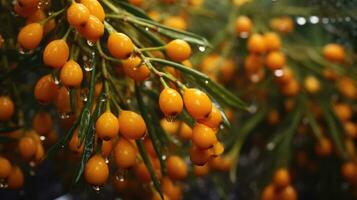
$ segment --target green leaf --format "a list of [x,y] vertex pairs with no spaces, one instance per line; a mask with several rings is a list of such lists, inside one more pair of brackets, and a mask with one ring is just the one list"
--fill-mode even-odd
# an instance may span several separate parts
[[153,167],[151,162],[150,161],[149,157],[144,147],[143,143],[140,139],[135,141],[138,147],[139,152],[149,172],[155,188],[156,190],[160,195],[163,200],[163,192],[162,194],[160,183],[156,175]]

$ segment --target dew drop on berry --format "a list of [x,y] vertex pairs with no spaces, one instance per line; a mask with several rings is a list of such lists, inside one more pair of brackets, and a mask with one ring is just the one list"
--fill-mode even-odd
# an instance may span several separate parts
[[63,112],[64,113],[59,113],[59,118],[62,119],[67,119],[71,116],[67,113]]
[[95,42],[90,40],[87,40],[87,45],[93,47],[95,44]]
[[101,189],[101,187],[99,186],[92,186],[93,190],[97,193],[99,193]]
[[40,140],[43,141],[47,140],[46,139],[46,137],[44,136],[40,136]]
[[206,49],[207,48],[203,46],[199,46],[198,48],[200,52],[204,52]]
[[116,179],[117,180],[121,182],[124,182],[126,179],[128,171],[125,169],[121,169],[117,170],[115,177]]

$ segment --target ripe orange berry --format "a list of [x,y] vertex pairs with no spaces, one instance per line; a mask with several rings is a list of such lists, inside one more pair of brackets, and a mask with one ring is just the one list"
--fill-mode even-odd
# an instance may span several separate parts
[[92,185],[99,186],[104,185],[108,178],[109,174],[109,169],[107,164],[106,163],[104,158],[100,155],[93,155],[88,161],[85,166],[84,175],[87,182]]
[[30,50],[37,48],[37,47],[40,43],[43,37],[43,26],[39,23],[32,23],[23,27],[20,31],[17,38],[18,43],[24,48]]
[[188,59],[191,55],[192,51],[190,46],[186,41],[178,39],[174,39],[176,40],[173,40],[166,45],[166,53],[168,57],[172,60],[176,62],[181,62]]
[[140,6],[143,2],[143,0],[128,0],[129,3],[136,6]]
[[222,143],[218,141],[219,142],[216,142],[210,150],[211,150],[211,154],[213,154],[210,156],[216,157],[222,155],[224,151],[224,147]]
[[183,101],[181,95],[176,90],[169,88],[165,88],[160,94],[159,99],[159,103],[160,109],[164,114],[166,116],[175,116],[181,113],[183,108]]
[[284,94],[286,96],[294,96],[298,94],[300,90],[300,86],[298,82],[295,79],[291,79],[289,82],[285,83],[281,89],[282,94]]
[[278,199],[285,200],[297,200],[297,194],[295,190],[292,186],[288,185],[290,186],[285,187],[283,190],[279,191],[278,195]]
[[333,147],[332,146],[331,140],[327,138],[323,137],[324,138],[321,138],[318,142],[315,147],[315,151],[317,155],[322,156],[327,156],[331,155]]
[[283,67],[282,70],[282,74],[281,76],[277,76],[276,78],[279,83],[281,84],[285,84],[291,82],[291,81],[294,77],[293,72],[290,67]]
[[252,34],[248,39],[247,44],[247,48],[250,53],[261,54],[265,53],[266,51],[266,45],[263,36],[259,34]]
[[294,29],[294,22],[292,18],[287,16],[285,16],[278,18],[274,18],[270,21],[270,25],[274,31],[275,30],[284,33],[291,33]]
[[70,102],[70,98],[69,91],[64,87],[60,87],[62,88],[59,88],[57,97],[55,101],[55,105],[58,112],[61,113],[70,113],[71,111]]
[[257,72],[261,69],[262,69],[264,62],[261,56],[260,55],[252,54],[248,54],[248,55],[245,59],[244,63],[244,67],[247,72]]
[[26,18],[26,24],[35,23],[35,22],[39,22],[47,17],[46,16],[46,15],[42,9],[37,9],[37,10]]
[[209,127],[205,125],[197,123],[193,128],[192,137],[192,141],[198,148],[205,149],[211,148],[217,142],[217,138],[215,133],[212,128]]
[[326,59],[333,62],[343,62],[345,59],[345,51],[343,47],[339,44],[333,43],[329,44],[328,44],[323,47],[323,54],[325,58]]
[[274,52],[270,52],[267,56],[265,62],[268,69],[273,70],[281,69],[285,64],[286,63],[285,56],[282,52],[276,51],[272,51]]
[[320,87],[320,82],[315,76],[309,75],[311,76],[307,76],[304,81],[304,84],[306,91],[312,94],[316,93],[320,90],[321,86]]
[[179,129],[179,134],[180,138],[182,138],[184,140],[190,140],[192,137],[192,128],[184,122],[182,122]]
[[97,120],[95,125],[96,133],[99,138],[103,140],[108,140],[112,139],[118,134],[119,130],[119,124],[118,119],[115,115],[108,111],[100,115],[100,116]]
[[35,156],[37,149],[36,143],[37,143],[33,138],[29,136],[25,136],[20,139],[18,146],[20,154],[25,160],[29,160]]
[[198,122],[207,126],[214,129],[218,128],[222,121],[222,116],[220,111],[214,104],[212,107],[212,110],[208,116],[209,117],[199,120],[198,121]]
[[69,57],[69,48],[65,40],[61,39],[57,39],[59,40],[54,40],[47,44],[44,51],[43,56],[43,60],[45,64],[51,67],[55,68],[59,68],[63,66],[67,61]]
[[290,175],[287,169],[283,168],[280,168],[276,170],[273,176],[273,183],[276,188],[283,188],[287,187],[290,183]]
[[28,17],[34,13],[39,8],[35,7],[27,7],[21,6],[19,2],[16,2],[14,6],[14,9],[15,13],[22,17]]
[[344,121],[349,121],[351,118],[353,113],[351,107],[347,104],[343,103],[339,103],[339,104],[334,105],[334,110],[337,116],[341,121],[346,122]]
[[96,17],[92,15],[90,15],[87,22],[86,22],[84,26],[81,26],[77,27],[77,28],[81,35],[85,37],[87,40],[96,41],[104,34],[104,26],[102,22]]
[[71,151],[76,153],[78,154],[82,154],[83,152],[84,147],[83,143],[81,144],[80,145],[80,140],[78,136],[78,129],[76,129],[72,136],[71,140],[69,141],[68,146]]
[[65,63],[65,65],[61,68],[60,75],[60,79],[62,84],[68,87],[76,87],[80,85],[82,81],[83,77],[83,72],[79,64],[73,60],[69,60],[69,61]]
[[213,157],[209,160],[209,164],[211,168],[219,171],[226,172],[230,170],[232,166],[233,162],[233,160],[231,156],[216,156],[218,157]]
[[263,35],[264,39],[264,44],[265,42],[267,51],[278,51],[281,47],[281,41],[280,36],[276,33],[272,32],[268,32]]
[[104,21],[105,16],[105,12],[103,8],[100,3],[96,0],[81,0],[80,3],[81,3],[86,7],[87,7],[91,15],[92,15],[99,19],[101,22]]
[[[148,183],[151,181],[151,177],[149,172],[144,162],[142,162],[140,163],[135,165],[135,166],[134,170],[137,177],[137,178],[143,182]],[[157,178],[159,179],[161,178],[161,174],[160,170],[154,168],[154,172],[155,172]],[[152,164],[154,163],[152,162],[151,162]]]
[[15,107],[13,102],[10,97],[6,96],[0,96],[0,111],[1,109],[0,116],[0,121],[8,121],[13,116]]
[[357,171],[356,166],[354,162],[347,162],[343,164],[341,168],[341,173],[344,178],[349,181],[351,181],[356,177],[357,173]]
[[90,11],[89,10],[84,4],[80,3],[73,2],[69,8],[67,10],[67,20],[70,25],[75,26],[83,26],[88,20],[90,15]]
[[189,152],[191,162],[195,165],[197,165],[201,166],[205,164],[209,161],[211,155],[211,151],[210,153],[209,149],[201,149],[193,145],[190,149]]
[[345,130],[346,136],[348,136],[350,138],[356,138],[357,136],[357,128],[356,124],[350,121],[346,121],[348,122],[344,122],[343,125],[343,126]]
[[122,63],[123,69],[125,74],[134,80],[138,81],[142,81],[146,79],[150,76],[150,71],[148,67],[144,64],[141,63],[141,59],[137,56],[132,56],[127,59]]
[[201,166],[195,165],[193,167],[194,174],[198,177],[206,176],[209,172],[209,165],[207,164],[205,164]]
[[36,145],[36,153],[34,157],[34,162],[35,160],[36,164],[40,164],[43,161],[45,154],[43,146],[41,142],[37,142]]
[[7,158],[0,156],[0,179],[6,179],[11,173],[11,171],[12,167],[10,162]]
[[172,121],[173,120],[169,120],[165,118],[164,118],[160,120],[160,124],[164,131],[168,134],[173,135],[177,133],[178,133],[180,126],[180,122],[176,120]]
[[123,138],[120,138],[117,142],[114,148],[114,159],[116,163],[117,167],[124,169],[129,168],[135,165],[136,161],[137,151],[133,144],[129,141]]
[[172,179],[177,180],[181,180],[186,178],[188,174],[188,171],[187,166],[183,159],[178,156],[169,156],[167,160],[166,159],[167,175]]
[[342,93],[341,94],[348,98],[355,99],[356,99],[357,95],[357,89],[356,84],[353,79],[347,77],[343,77],[338,80],[337,85],[338,90]]
[[138,114],[132,111],[126,110],[120,112],[119,117],[119,131],[121,135],[128,139],[138,139],[144,136],[146,132],[146,126],[145,122],[142,117]]
[[251,32],[252,28],[252,21],[246,16],[239,16],[236,20],[235,27],[236,33],[242,36],[243,36],[243,33],[246,37]]
[[182,192],[181,187],[179,185],[175,185],[169,178],[165,177],[161,180],[161,184],[162,192],[167,195],[170,200],[180,200],[182,195],[181,196]]
[[20,6],[27,7],[37,7],[37,6],[39,2],[39,0],[18,0],[18,4],[19,2]]
[[36,113],[33,119],[32,123],[32,127],[38,134],[42,135],[46,135],[52,130],[53,126],[53,121],[51,115],[47,112],[39,112],[37,113]]
[[271,184],[269,184],[269,185],[265,187],[262,193],[262,200],[276,200],[277,198],[277,194],[276,194],[274,186]]
[[113,140],[110,140],[106,141],[102,141],[101,152],[102,156],[107,158],[108,157],[109,157],[112,151],[113,147]]
[[185,107],[189,114],[195,119],[203,119],[208,116],[212,110],[212,103],[210,99],[207,95],[207,94],[197,89],[193,88],[189,88],[184,90],[183,98]]
[[10,174],[7,178],[8,188],[11,189],[19,189],[23,187],[24,183],[24,176],[22,170],[17,166],[13,166]]
[[185,19],[180,16],[168,16],[170,17],[166,17],[164,21],[162,23],[166,26],[176,29],[181,30],[187,30],[187,24],[185,20]]
[[121,59],[128,58],[132,53],[134,49],[134,45],[132,41],[126,34],[116,32],[110,34],[107,41],[107,46],[109,51],[113,56],[113,57]]
[[42,104],[47,104],[55,100],[57,96],[58,92],[57,86],[56,85],[51,74],[49,74],[40,78],[37,82],[34,89],[34,95],[37,101],[38,101]]

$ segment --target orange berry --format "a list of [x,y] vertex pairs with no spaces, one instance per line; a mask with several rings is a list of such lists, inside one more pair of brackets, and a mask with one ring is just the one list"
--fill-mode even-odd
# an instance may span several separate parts
[[174,184],[169,178],[165,177],[161,180],[161,184],[162,192],[168,196],[170,200],[180,200],[181,198],[182,191],[180,186]]
[[104,34],[104,26],[102,22],[96,17],[92,15],[90,15],[87,22],[86,22],[84,26],[81,26],[77,27],[77,29],[83,37],[84,36],[87,40],[96,41]]
[[277,18],[273,18],[270,22],[270,27],[271,25],[272,29],[283,33],[291,33],[294,29],[294,22],[292,18],[290,17],[285,16],[283,17]]
[[209,127],[205,125],[197,123],[193,128],[192,135],[192,141],[198,148],[205,149],[211,148],[217,142],[217,138],[215,133],[212,128]]
[[195,165],[193,167],[194,174],[198,177],[206,176],[209,172],[209,165],[207,164],[205,164],[201,166]]
[[327,156],[331,155],[333,147],[332,146],[331,140],[327,138],[323,137],[324,138],[321,138],[318,142],[315,147],[315,151],[317,155],[322,156]]
[[17,2],[16,4],[15,2],[14,9],[15,13],[22,17],[28,17],[34,13],[39,8],[35,7],[27,7],[21,6],[19,2]]
[[351,107],[348,105],[343,103],[339,103],[339,104],[334,105],[334,109],[335,113],[340,120],[344,122],[347,121],[349,121],[351,118],[353,113]]
[[113,57],[121,59],[128,58],[132,53],[134,49],[134,45],[132,41],[126,34],[116,32],[110,34],[107,41],[107,46],[109,51],[113,56]]
[[186,178],[188,174],[188,171],[187,166],[183,159],[177,156],[169,156],[167,160],[166,159],[167,175],[172,179],[177,180],[181,180]]
[[7,96],[0,96],[0,111],[1,109],[0,116],[0,121],[6,121],[10,120],[14,113],[14,107],[15,107],[13,102],[11,98]]
[[281,89],[282,94],[284,94],[286,96],[294,96],[298,94],[300,90],[300,86],[298,82],[294,79],[291,79],[289,82],[285,83]]
[[212,110],[212,103],[210,99],[207,95],[207,94],[197,89],[193,88],[189,88],[184,90],[183,98],[185,107],[189,114],[195,119],[203,119],[208,116]]
[[265,187],[262,193],[262,200],[276,200],[277,198],[277,194],[276,194],[274,186],[271,184],[269,184],[269,185]]
[[216,157],[222,154],[223,154],[224,150],[224,147],[222,143],[218,141],[218,142],[215,143],[211,149],[210,148],[212,155],[210,156]]
[[191,55],[192,51],[190,46],[186,41],[178,39],[174,39],[176,40],[173,40],[166,45],[166,53],[168,57],[172,60],[176,62],[181,62],[188,59]]
[[34,160],[36,163],[37,164],[41,163],[43,161],[45,154],[45,152],[43,146],[41,142],[37,142],[36,147],[36,153],[34,157]]
[[280,168],[276,170],[273,176],[273,182],[275,187],[278,188],[283,188],[287,187],[290,183],[290,175],[287,169],[283,168]]
[[315,94],[316,93],[321,89],[320,82],[315,76],[310,75],[306,77],[304,81],[304,84],[306,91],[312,94]]
[[247,44],[247,48],[250,53],[261,54],[265,53],[266,51],[266,45],[263,36],[259,34],[252,34],[248,39]]
[[37,82],[34,89],[34,95],[37,101],[38,101],[42,104],[47,104],[55,100],[57,96],[58,92],[57,86],[56,85],[51,74],[49,74],[40,78]]
[[286,63],[285,56],[282,52],[276,51],[272,51],[274,52],[270,52],[267,56],[265,62],[268,69],[273,70],[281,69],[285,64]]
[[114,148],[114,159],[117,166],[118,167],[124,169],[129,168],[135,165],[136,161],[137,151],[133,144],[129,141],[123,138],[120,138],[117,142]]
[[180,16],[170,16],[166,18],[165,19],[162,23],[166,26],[176,29],[181,30],[187,30],[187,24],[185,20],[185,19]]
[[197,165],[201,166],[205,164],[209,161],[211,154],[211,152],[207,149],[204,150],[199,148],[195,146],[192,146],[189,151],[190,158],[191,162],[195,165]]
[[164,114],[166,116],[175,116],[181,113],[183,108],[183,101],[181,96],[180,93],[173,89],[169,88],[165,88],[160,94],[159,99],[159,105],[160,109]]
[[243,36],[243,34],[247,36],[251,31],[252,29],[252,21],[246,16],[239,16],[236,20],[235,25],[235,29],[236,33],[242,36]]
[[343,47],[339,44],[333,43],[329,44],[328,44],[323,47],[323,54],[325,58],[326,59],[333,62],[343,62],[345,59],[345,51]]
[[104,185],[108,178],[109,174],[109,170],[108,166],[105,161],[105,160],[102,156],[98,155],[93,155],[88,161],[85,166],[84,173],[85,180],[90,184],[92,185],[99,186]]
[[27,7],[37,7],[37,6],[39,2],[39,0],[18,0],[18,4],[19,2],[20,6]]
[[105,157],[109,157],[112,151],[113,147],[113,140],[109,140],[107,141],[102,141],[101,152],[102,156]]
[[184,122],[182,122],[179,129],[179,134],[180,138],[182,138],[184,140],[190,140],[192,137],[192,128]]
[[177,133],[178,133],[180,126],[180,122],[176,120],[175,121],[169,120],[165,118],[164,118],[160,120],[160,124],[164,131],[168,134],[173,135]]
[[17,37],[17,40],[20,45],[24,48],[30,50],[37,48],[41,41],[43,37],[43,26],[39,23],[32,23],[23,27],[20,31]]
[[61,113],[70,113],[71,111],[70,102],[70,98],[69,91],[64,87],[60,87],[62,88],[59,88],[57,97],[55,101],[55,105],[58,112]]
[[209,117],[199,120],[198,121],[198,122],[207,126],[214,129],[218,128],[222,121],[222,116],[220,111],[214,104],[212,107],[212,110],[208,116]]
[[347,162],[343,164],[341,168],[341,173],[344,178],[349,181],[353,181],[353,180],[356,176],[357,175],[357,171],[356,166],[354,162]]
[[283,67],[282,70],[282,74],[281,76],[277,76],[276,78],[279,83],[281,84],[285,84],[289,82],[292,82],[290,81],[294,78],[293,75],[293,71],[289,68],[291,67]]
[[7,158],[0,156],[0,179],[6,179],[11,173],[11,171],[12,167],[10,162]]
[[8,188],[11,189],[19,189],[23,187],[24,183],[24,176],[22,170],[17,166],[13,166],[10,174],[7,178]]
[[342,78],[338,80],[337,85],[338,90],[342,93],[341,94],[348,98],[355,99],[356,99],[357,95],[357,88],[355,83],[353,79],[345,77],[342,77]]
[[53,126],[53,121],[51,115],[47,112],[39,112],[37,113],[36,113],[32,122],[32,126],[35,131],[39,134],[42,135],[46,135],[52,130]]
[[77,62],[73,60],[69,60],[69,61],[65,63],[65,65],[61,68],[60,75],[60,79],[62,84],[68,87],[76,87],[80,85],[82,81],[83,77],[83,72],[80,66]]
[[86,7],[87,7],[91,15],[92,15],[99,19],[101,22],[104,21],[105,16],[105,12],[103,8],[99,2],[100,1],[94,0],[81,0],[80,3],[81,3]]
[[346,122],[344,122],[343,125],[345,130],[346,136],[350,137],[351,138],[356,138],[357,136],[357,127],[355,123],[348,121]]
[[80,3],[73,2],[69,8],[67,10],[67,20],[70,25],[75,26],[84,26],[88,20],[90,15],[90,11],[89,10],[84,4]]
[[37,9],[37,10],[26,18],[26,24],[35,23],[35,22],[39,22],[47,17],[46,16],[46,15],[42,9]]
[[136,56],[132,56],[125,60],[122,64],[124,71],[125,74],[134,80],[138,81],[142,81],[146,79],[150,76],[150,71],[148,67],[144,64],[141,63],[141,59],[140,58]]
[[67,61],[69,57],[69,48],[65,40],[61,39],[57,39],[59,40],[54,40],[47,44],[44,51],[43,56],[43,60],[45,64],[51,67],[55,68],[59,68],[63,66]]
[[33,157],[35,156],[37,149],[36,143],[37,143],[33,138],[29,136],[25,136],[20,139],[18,146],[20,154],[25,160],[29,160]]
[[97,120],[95,125],[96,133],[99,138],[103,140],[108,140],[112,139],[118,134],[119,130],[119,124],[118,119],[115,115],[108,111],[100,115],[100,116]]
[[121,135],[128,139],[138,139],[144,136],[146,132],[146,126],[145,122],[141,116],[133,111],[124,110],[120,112],[119,117],[119,131]]
[[232,166],[233,161],[232,157],[228,156],[216,156],[218,157],[213,157],[209,160],[209,164],[211,168],[219,171],[226,172],[230,170]]
[[280,36],[276,33],[272,32],[268,32],[263,35],[264,39],[264,44],[265,42],[267,51],[278,51],[281,47],[281,41]]
[[140,6],[143,2],[143,0],[128,0],[129,3],[136,6]]
[[72,136],[71,140],[69,141],[68,146],[71,151],[76,153],[78,154],[82,154],[83,152],[84,147],[83,142],[81,145],[81,142],[78,136],[78,129],[76,129]]
[[261,69],[262,69],[264,62],[261,56],[260,55],[252,54],[248,54],[248,55],[245,59],[244,63],[244,67],[247,72],[257,72]]
[[[151,177],[149,172],[144,162],[140,162],[142,163],[136,164],[134,169],[135,173],[139,180],[144,181],[142,182],[149,183],[151,181]],[[156,169],[154,169],[156,176],[159,180],[161,178],[161,174],[160,170]]]
[[295,190],[292,186],[288,185],[290,186],[285,187],[282,191],[279,191],[278,195],[278,199],[281,200],[297,200],[297,194]]

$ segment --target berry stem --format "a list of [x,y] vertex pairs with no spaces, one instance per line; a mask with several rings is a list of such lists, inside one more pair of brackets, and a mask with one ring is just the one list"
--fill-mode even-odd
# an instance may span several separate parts
[[44,25],[49,21],[62,13],[67,9],[65,8],[64,8],[60,10],[51,14],[51,15],[44,19],[39,22],[41,25]]
[[66,32],[62,38],[62,39],[66,41],[67,38],[72,30],[72,27],[69,27]]
[[163,50],[167,47],[165,46],[158,46],[160,47],[155,47],[141,48],[140,48],[136,50],[142,52],[149,51]]
[[169,88],[169,87],[163,78],[164,77],[160,77],[160,81],[164,87],[165,88]]
[[100,41],[99,41],[96,43],[97,49],[101,57],[106,60],[116,63],[122,63],[122,60],[116,59],[118,58],[111,57],[105,54],[103,50],[102,49],[101,44],[100,46]]
[[102,59],[102,73],[104,78],[103,82],[104,86],[104,90],[106,95],[106,111],[109,112],[110,112],[110,106],[111,94],[109,89],[108,80],[107,82],[108,78],[108,74],[106,63],[104,59]]

